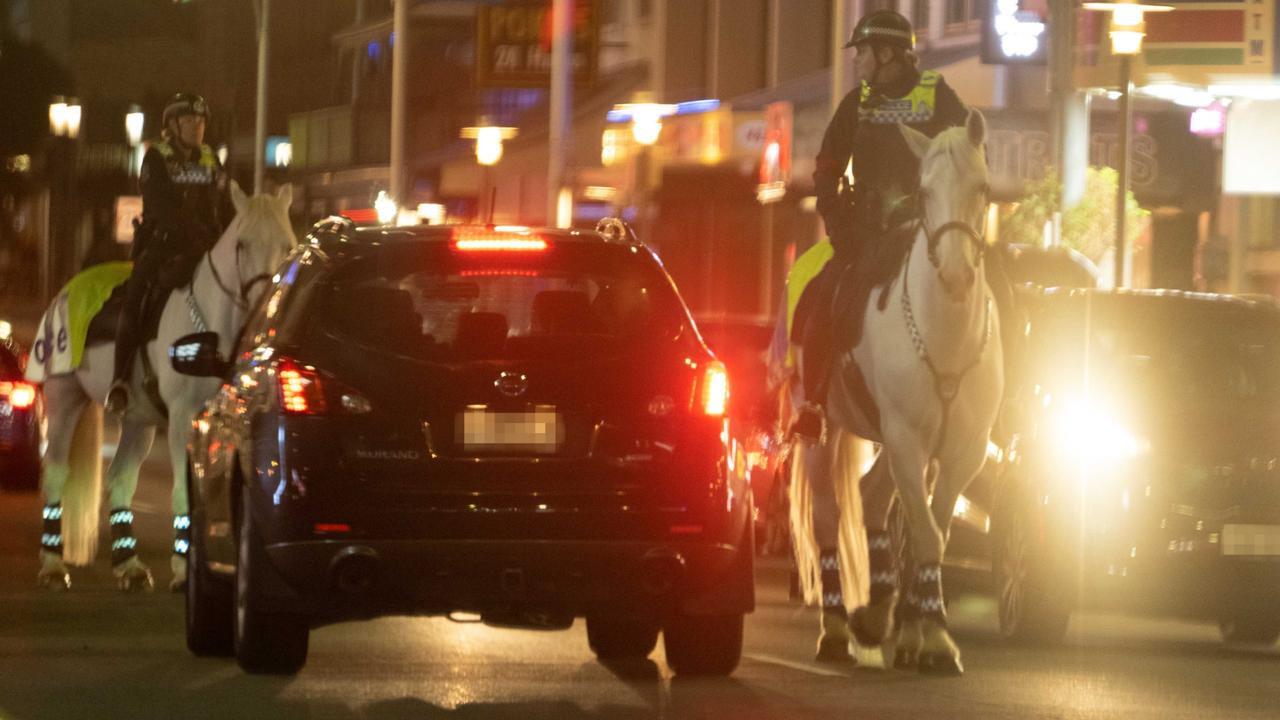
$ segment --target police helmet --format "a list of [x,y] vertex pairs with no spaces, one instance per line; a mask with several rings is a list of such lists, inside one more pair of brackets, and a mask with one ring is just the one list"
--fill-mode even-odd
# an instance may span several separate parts
[[845,48],[855,47],[864,43],[868,43],[910,50],[915,48],[915,35],[910,21],[901,14],[893,10],[883,9],[869,13],[857,23]]
[[176,94],[168,101],[163,112],[162,124],[167,127],[170,121],[186,115],[199,115],[208,120],[210,115],[207,103],[202,96],[192,93],[181,92]]

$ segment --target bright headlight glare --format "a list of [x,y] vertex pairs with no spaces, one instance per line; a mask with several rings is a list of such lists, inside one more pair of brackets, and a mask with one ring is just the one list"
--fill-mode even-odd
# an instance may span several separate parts
[[1132,433],[1117,419],[1115,413],[1104,407],[1086,402],[1075,401],[1059,405],[1052,422],[1053,439],[1058,450],[1068,457],[1087,462],[1102,462],[1126,460],[1145,454],[1149,449],[1149,444]]

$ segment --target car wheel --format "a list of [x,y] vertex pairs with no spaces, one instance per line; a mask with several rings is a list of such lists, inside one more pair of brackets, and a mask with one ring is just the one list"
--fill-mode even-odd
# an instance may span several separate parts
[[309,627],[305,617],[284,613],[270,612],[261,608],[255,589],[268,561],[249,504],[249,494],[247,488],[242,490],[238,543],[238,557],[236,579],[234,630],[234,646],[237,662],[247,672],[257,674],[293,674],[299,671],[305,663],[308,649]]
[[[233,587],[230,583],[210,572],[205,565],[204,550],[205,524],[202,510],[198,503],[192,501],[190,506],[191,538],[188,550],[188,574],[185,592],[186,606],[185,621],[187,647],[196,656],[228,657],[234,653],[234,623],[235,615]],[[188,498],[193,498],[190,467],[187,467]]]
[[1273,611],[1265,613],[1253,613],[1237,611],[1226,615],[1219,620],[1219,626],[1222,638],[1227,644],[1244,644],[1270,646],[1280,640],[1280,616]]
[[591,649],[601,662],[632,660],[639,660],[647,657],[656,647],[659,629],[656,623],[627,618],[588,616],[586,622],[588,643]]
[[686,615],[681,613],[669,618],[663,630],[664,647],[668,664],[678,675],[693,676],[727,676],[737,667],[742,654],[744,618],[742,614],[713,615],[709,616]]
[[1004,490],[1008,493],[996,507],[992,520],[992,578],[997,599],[1000,631],[1005,638],[1022,642],[1060,642],[1065,634],[1070,615],[1070,594],[1063,583],[1054,581],[1056,565],[1043,538],[1034,523],[1036,519],[1034,506],[1026,498],[1027,492],[1014,483],[1005,483]]

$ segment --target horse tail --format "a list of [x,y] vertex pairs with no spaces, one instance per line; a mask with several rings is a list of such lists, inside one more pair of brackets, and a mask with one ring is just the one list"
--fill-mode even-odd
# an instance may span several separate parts
[[809,479],[808,464],[816,460],[815,453],[820,454],[816,447],[797,441],[791,453],[790,466],[790,511],[791,541],[802,600],[805,605],[817,605],[821,599],[819,549],[814,530],[813,517],[813,494]]
[[861,486],[861,478],[866,470],[867,453],[875,454],[869,443],[849,433],[838,433],[833,442],[837,444],[834,450],[833,467],[836,472],[835,492],[837,501],[841,509],[838,538],[843,598],[847,607],[854,608],[865,605],[869,600],[870,575],[867,540]]
[[91,401],[83,407],[76,422],[69,453],[69,475],[62,495],[63,515],[64,559],[72,565],[86,565],[91,563],[97,551],[101,500],[103,490],[101,449],[103,442],[103,409]]

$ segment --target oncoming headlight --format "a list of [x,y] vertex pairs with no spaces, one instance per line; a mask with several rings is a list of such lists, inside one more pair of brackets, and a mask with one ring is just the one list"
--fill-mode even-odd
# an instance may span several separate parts
[[1068,400],[1053,408],[1050,424],[1053,444],[1063,458],[1086,463],[1090,465],[1128,460],[1146,454],[1150,449],[1149,443],[1133,434],[1117,418],[1117,414],[1109,408],[1086,401]]

